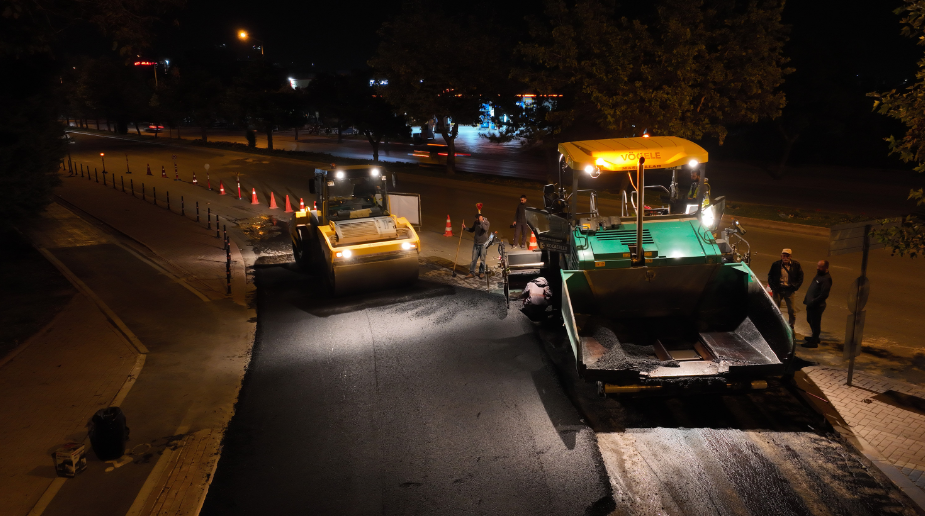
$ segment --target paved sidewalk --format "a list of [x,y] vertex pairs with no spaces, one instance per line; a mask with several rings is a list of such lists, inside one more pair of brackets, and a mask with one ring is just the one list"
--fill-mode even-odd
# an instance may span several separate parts
[[867,445],[876,450],[882,458],[899,470],[917,489],[918,493],[903,489],[918,502],[925,500],[925,388],[915,385],[863,372],[855,372],[850,387],[846,385],[847,370],[827,367],[815,366],[802,369],[823,393],[863,446]]
[[[65,184],[56,191],[64,205],[55,204],[22,229],[56,261],[66,262],[76,280],[88,289],[12,359],[0,367],[0,454],[8,465],[0,478],[0,514],[26,515],[32,510],[47,516],[72,513],[125,514],[131,505],[132,514],[197,514],[220,453],[220,441],[233,409],[254,338],[253,310],[247,309],[246,258],[253,254],[232,234],[233,296],[225,294],[225,251],[213,230],[175,213],[94,182],[65,177]],[[87,420],[98,408],[121,404],[130,416],[132,451],[111,465],[101,463],[89,452],[90,468],[74,480],[56,479],[49,453],[68,440],[84,440]],[[143,372],[134,380],[137,353],[125,336],[136,334],[151,348]],[[104,313],[88,296],[105,299],[111,310]],[[125,269],[139,273],[121,280]],[[103,493],[121,493],[109,500]],[[89,222],[73,214],[90,215]],[[197,295],[198,300],[171,282]]]
[[[134,198],[130,193],[122,193],[121,189],[106,188],[100,183],[79,178],[65,176],[62,186],[55,191],[58,197],[73,206],[104,222],[116,230],[146,246],[149,250],[169,264],[180,278],[212,300],[226,297],[225,253],[221,238],[215,238],[215,221],[212,230],[207,229],[205,212],[201,214],[201,224],[179,224],[180,199],[175,195],[171,202],[171,210],[166,209],[165,190],[160,191],[159,206],[154,206],[150,188],[147,193],[147,202],[142,200],[140,190]],[[244,305],[245,293],[245,266],[238,243],[232,240],[232,291],[235,302]],[[188,218],[195,220],[195,201],[190,197],[185,211]],[[233,226],[227,218],[222,220],[223,225]]]
[[96,305],[83,294],[77,294],[70,303],[46,328],[26,342],[16,356],[0,368],[0,454],[4,465],[0,479],[0,513],[7,515],[26,515],[56,478],[50,453],[59,446],[69,441],[82,442],[86,436],[88,419],[99,409],[110,406],[136,364],[137,352],[119,331],[114,328]]

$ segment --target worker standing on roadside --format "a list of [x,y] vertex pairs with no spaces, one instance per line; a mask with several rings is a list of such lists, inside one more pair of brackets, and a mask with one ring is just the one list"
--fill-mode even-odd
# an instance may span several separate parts
[[802,345],[808,348],[817,348],[820,341],[821,325],[822,315],[826,307],[826,300],[829,294],[832,284],[832,280],[828,271],[830,263],[826,260],[822,260],[817,263],[817,273],[810,284],[803,301],[806,306],[807,319],[812,331],[812,335],[804,338],[807,342]]
[[512,248],[526,248],[528,239],[528,233],[529,229],[526,223],[525,211],[527,199],[526,195],[521,195],[520,200],[517,206],[515,214],[515,219],[512,226],[515,228],[514,239],[512,243]]
[[[479,279],[483,279],[483,272],[487,267],[487,245],[490,235],[490,223],[482,214],[478,214],[472,227],[468,229],[463,221],[462,229],[474,234],[474,240],[469,274],[464,278],[468,279],[473,278],[476,273],[476,267],[478,264],[478,275]],[[478,263],[481,258],[481,264]]]
[[802,285],[804,277],[800,263],[791,259],[792,249],[786,248],[781,251],[781,259],[773,263],[768,274],[768,284],[772,291],[772,299],[779,310],[783,301],[787,306],[789,324],[792,330],[795,323],[795,312],[793,304],[793,295]]

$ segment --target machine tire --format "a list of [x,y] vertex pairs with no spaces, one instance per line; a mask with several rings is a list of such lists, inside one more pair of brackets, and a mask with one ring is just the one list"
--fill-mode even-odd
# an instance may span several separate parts
[[306,241],[306,235],[303,228],[298,228],[298,242],[300,243],[293,242],[293,254],[294,260],[298,268],[303,271],[307,271],[310,269],[311,261],[311,256],[305,252],[309,242]]

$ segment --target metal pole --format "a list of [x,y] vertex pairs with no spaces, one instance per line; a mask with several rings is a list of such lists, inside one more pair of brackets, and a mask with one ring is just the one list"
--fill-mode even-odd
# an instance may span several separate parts
[[[854,330],[852,333],[852,342],[845,344],[850,346],[849,364],[847,378],[847,385],[852,386],[853,375],[855,362],[855,356],[857,353],[857,346],[861,345],[857,336],[857,323],[859,308],[857,303],[852,318],[852,323]],[[868,262],[870,243],[870,225],[865,225],[864,231],[862,251],[861,274],[855,295],[855,299],[860,300],[860,294],[863,283],[862,279],[866,278],[866,273]]]
[[123,193],[125,193],[124,182],[124,176],[120,177],[121,182],[121,186]]
[[130,186],[133,197],[135,197],[133,182],[133,179],[130,179]]
[[128,157],[127,153],[124,155],[126,156],[126,160],[127,174],[131,174]]
[[197,200],[196,203],[196,221],[199,222],[200,222],[199,206],[199,202]]
[[185,216],[185,205],[184,196],[181,195],[181,215]]
[[143,201],[147,201],[146,200],[145,186],[143,182],[142,185],[142,195]]
[[634,261],[634,265],[641,265],[645,263],[643,248],[643,233],[644,199],[644,169],[645,157],[640,157],[637,167],[637,218],[636,223],[637,227],[636,244],[636,254]]
[[[96,182],[99,183],[98,176],[98,171],[96,167],[94,167],[94,177]],[[104,178],[105,180],[105,175]]]
[[107,186],[107,178],[104,170],[104,178],[103,185],[106,186]]
[[210,230],[211,230],[211,208],[209,207],[208,206],[207,211],[208,224],[207,229]]
[[170,210],[170,204],[169,191],[167,191],[166,194],[166,199],[167,209]]
[[153,197],[153,201],[155,206],[157,205],[156,192],[156,187],[152,187]]

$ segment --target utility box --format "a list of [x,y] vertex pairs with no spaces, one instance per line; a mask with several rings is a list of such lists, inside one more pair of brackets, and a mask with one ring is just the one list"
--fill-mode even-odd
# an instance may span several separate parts
[[72,478],[87,468],[86,450],[84,445],[76,443],[67,443],[56,451],[53,456],[55,464],[55,469],[58,476]]

